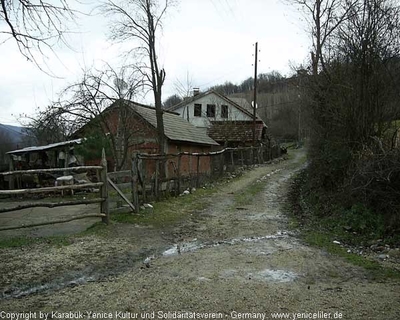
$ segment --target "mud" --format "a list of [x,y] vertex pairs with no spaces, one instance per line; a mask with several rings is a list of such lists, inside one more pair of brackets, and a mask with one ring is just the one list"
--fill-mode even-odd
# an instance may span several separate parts
[[[163,311],[219,312],[227,318],[235,317],[235,312],[259,312],[272,319],[272,312],[304,313],[309,312],[324,312],[333,316],[340,313],[343,319],[394,319],[400,317],[400,283],[395,280],[377,282],[369,279],[365,270],[351,265],[342,259],[306,245],[299,239],[296,232],[288,229],[288,220],[285,208],[286,195],[292,176],[303,164],[303,154],[297,151],[290,160],[259,167],[223,186],[207,202],[211,203],[204,211],[194,212],[190,218],[168,230],[164,230],[120,224],[113,225],[106,236],[88,236],[78,239],[68,246],[57,248],[43,244],[33,245],[27,249],[4,249],[0,251],[0,282],[3,294],[0,300],[0,309],[11,311],[75,311],[79,310],[102,311],[152,312]],[[254,197],[250,204],[237,206],[234,195],[243,192],[252,183],[264,183],[264,190]]]

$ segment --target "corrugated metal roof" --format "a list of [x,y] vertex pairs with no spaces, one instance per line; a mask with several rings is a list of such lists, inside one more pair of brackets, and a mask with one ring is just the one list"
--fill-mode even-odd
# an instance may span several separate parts
[[7,154],[15,154],[22,153],[35,152],[44,151],[65,146],[76,144],[80,144],[82,140],[83,139],[74,139],[76,140],[72,140],[61,142],[51,144],[42,146],[34,146],[23,148],[24,149],[15,150],[7,152]]
[[[171,140],[176,141],[192,142],[193,143],[207,145],[220,145],[209,137],[204,130],[201,129],[194,126],[187,121],[182,118],[176,113],[170,112],[164,110],[163,116],[164,126],[164,132],[166,137]],[[154,127],[157,128],[156,112],[155,108],[137,104],[133,102],[129,102],[132,109],[134,111],[142,117]]]

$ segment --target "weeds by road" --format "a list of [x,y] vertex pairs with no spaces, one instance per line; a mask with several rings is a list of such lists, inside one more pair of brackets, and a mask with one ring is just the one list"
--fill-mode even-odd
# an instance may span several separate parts
[[[0,301],[0,309],[8,311],[69,311],[86,310],[98,312],[128,312],[133,314],[145,312],[149,315],[170,312],[171,317],[178,312],[217,313],[228,319],[246,314],[259,313],[270,319],[275,312],[290,313],[293,320],[293,313],[341,314],[343,319],[393,319],[399,316],[400,284],[395,278],[372,280],[365,269],[351,264],[341,257],[308,245],[298,235],[297,231],[290,228],[287,194],[293,177],[304,163],[304,151],[294,151],[289,160],[258,167],[218,187],[217,192],[194,195],[169,200],[145,215],[133,218],[123,215],[116,216],[111,227],[96,226],[82,235],[72,237],[69,245],[57,246],[40,242],[18,248],[4,248],[0,250],[1,285],[3,289]],[[166,214],[161,218],[155,217],[159,212]]]

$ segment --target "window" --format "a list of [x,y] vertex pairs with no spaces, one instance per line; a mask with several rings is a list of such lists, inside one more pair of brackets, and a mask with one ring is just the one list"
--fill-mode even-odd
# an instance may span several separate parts
[[207,104],[207,117],[215,117],[216,108],[215,104]]
[[221,118],[228,118],[228,106],[226,105],[221,105]]
[[200,104],[194,104],[194,116],[197,117],[201,117],[202,109],[202,105]]

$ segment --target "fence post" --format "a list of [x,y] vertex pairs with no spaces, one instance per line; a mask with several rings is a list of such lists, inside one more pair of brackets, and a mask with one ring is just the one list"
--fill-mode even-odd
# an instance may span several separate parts
[[200,184],[200,180],[199,182],[200,178],[199,179],[200,171],[200,157],[198,154],[197,159],[197,175],[196,184],[196,188],[198,188]]
[[154,193],[155,197],[158,201],[159,193],[159,180],[158,182],[159,176],[159,161],[157,158],[155,165],[156,173],[155,171],[155,176]]
[[181,156],[182,156],[180,152],[178,155],[177,176],[178,179],[177,184],[177,194],[179,195],[181,192]]
[[[143,202],[147,202],[147,198],[146,179],[146,160],[148,159],[140,159],[138,162],[138,170],[139,170],[141,174],[142,192],[142,198]],[[140,161],[140,166],[139,164]]]
[[135,208],[135,213],[139,213],[139,208],[138,189],[138,153],[134,151],[132,159],[132,181],[131,179],[132,185],[132,198],[133,204]]
[[264,145],[260,147],[260,153],[261,159],[260,159],[262,164],[263,164],[265,160],[264,159],[265,146]]
[[222,177],[224,170],[224,154],[225,153],[221,152],[220,157],[220,174]]
[[[9,190],[13,190],[15,187],[15,182],[14,175],[11,174],[9,177]],[[13,156],[11,153],[9,156],[9,171],[14,171],[14,161]]]
[[243,149],[240,149],[241,159],[241,165],[244,166],[244,158]]
[[102,221],[107,224],[109,224],[109,202],[108,191],[107,170],[107,162],[104,147],[102,150],[102,157],[100,165],[104,168],[101,169],[100,175],[100,179],[103,184],[100,189],[101,198],[105,199],[101,202],[100,210],[101,212],[107,216],[103,217],[102,216]]
[[188,155],[189,171],[189,190],[191,189],[193,185],[192,184],[192,159],[191,150],[189,150]]
[[231,163],[231,164],[233,168],[235,164],[234,163],[234,151],[232,148],[230,151]]

